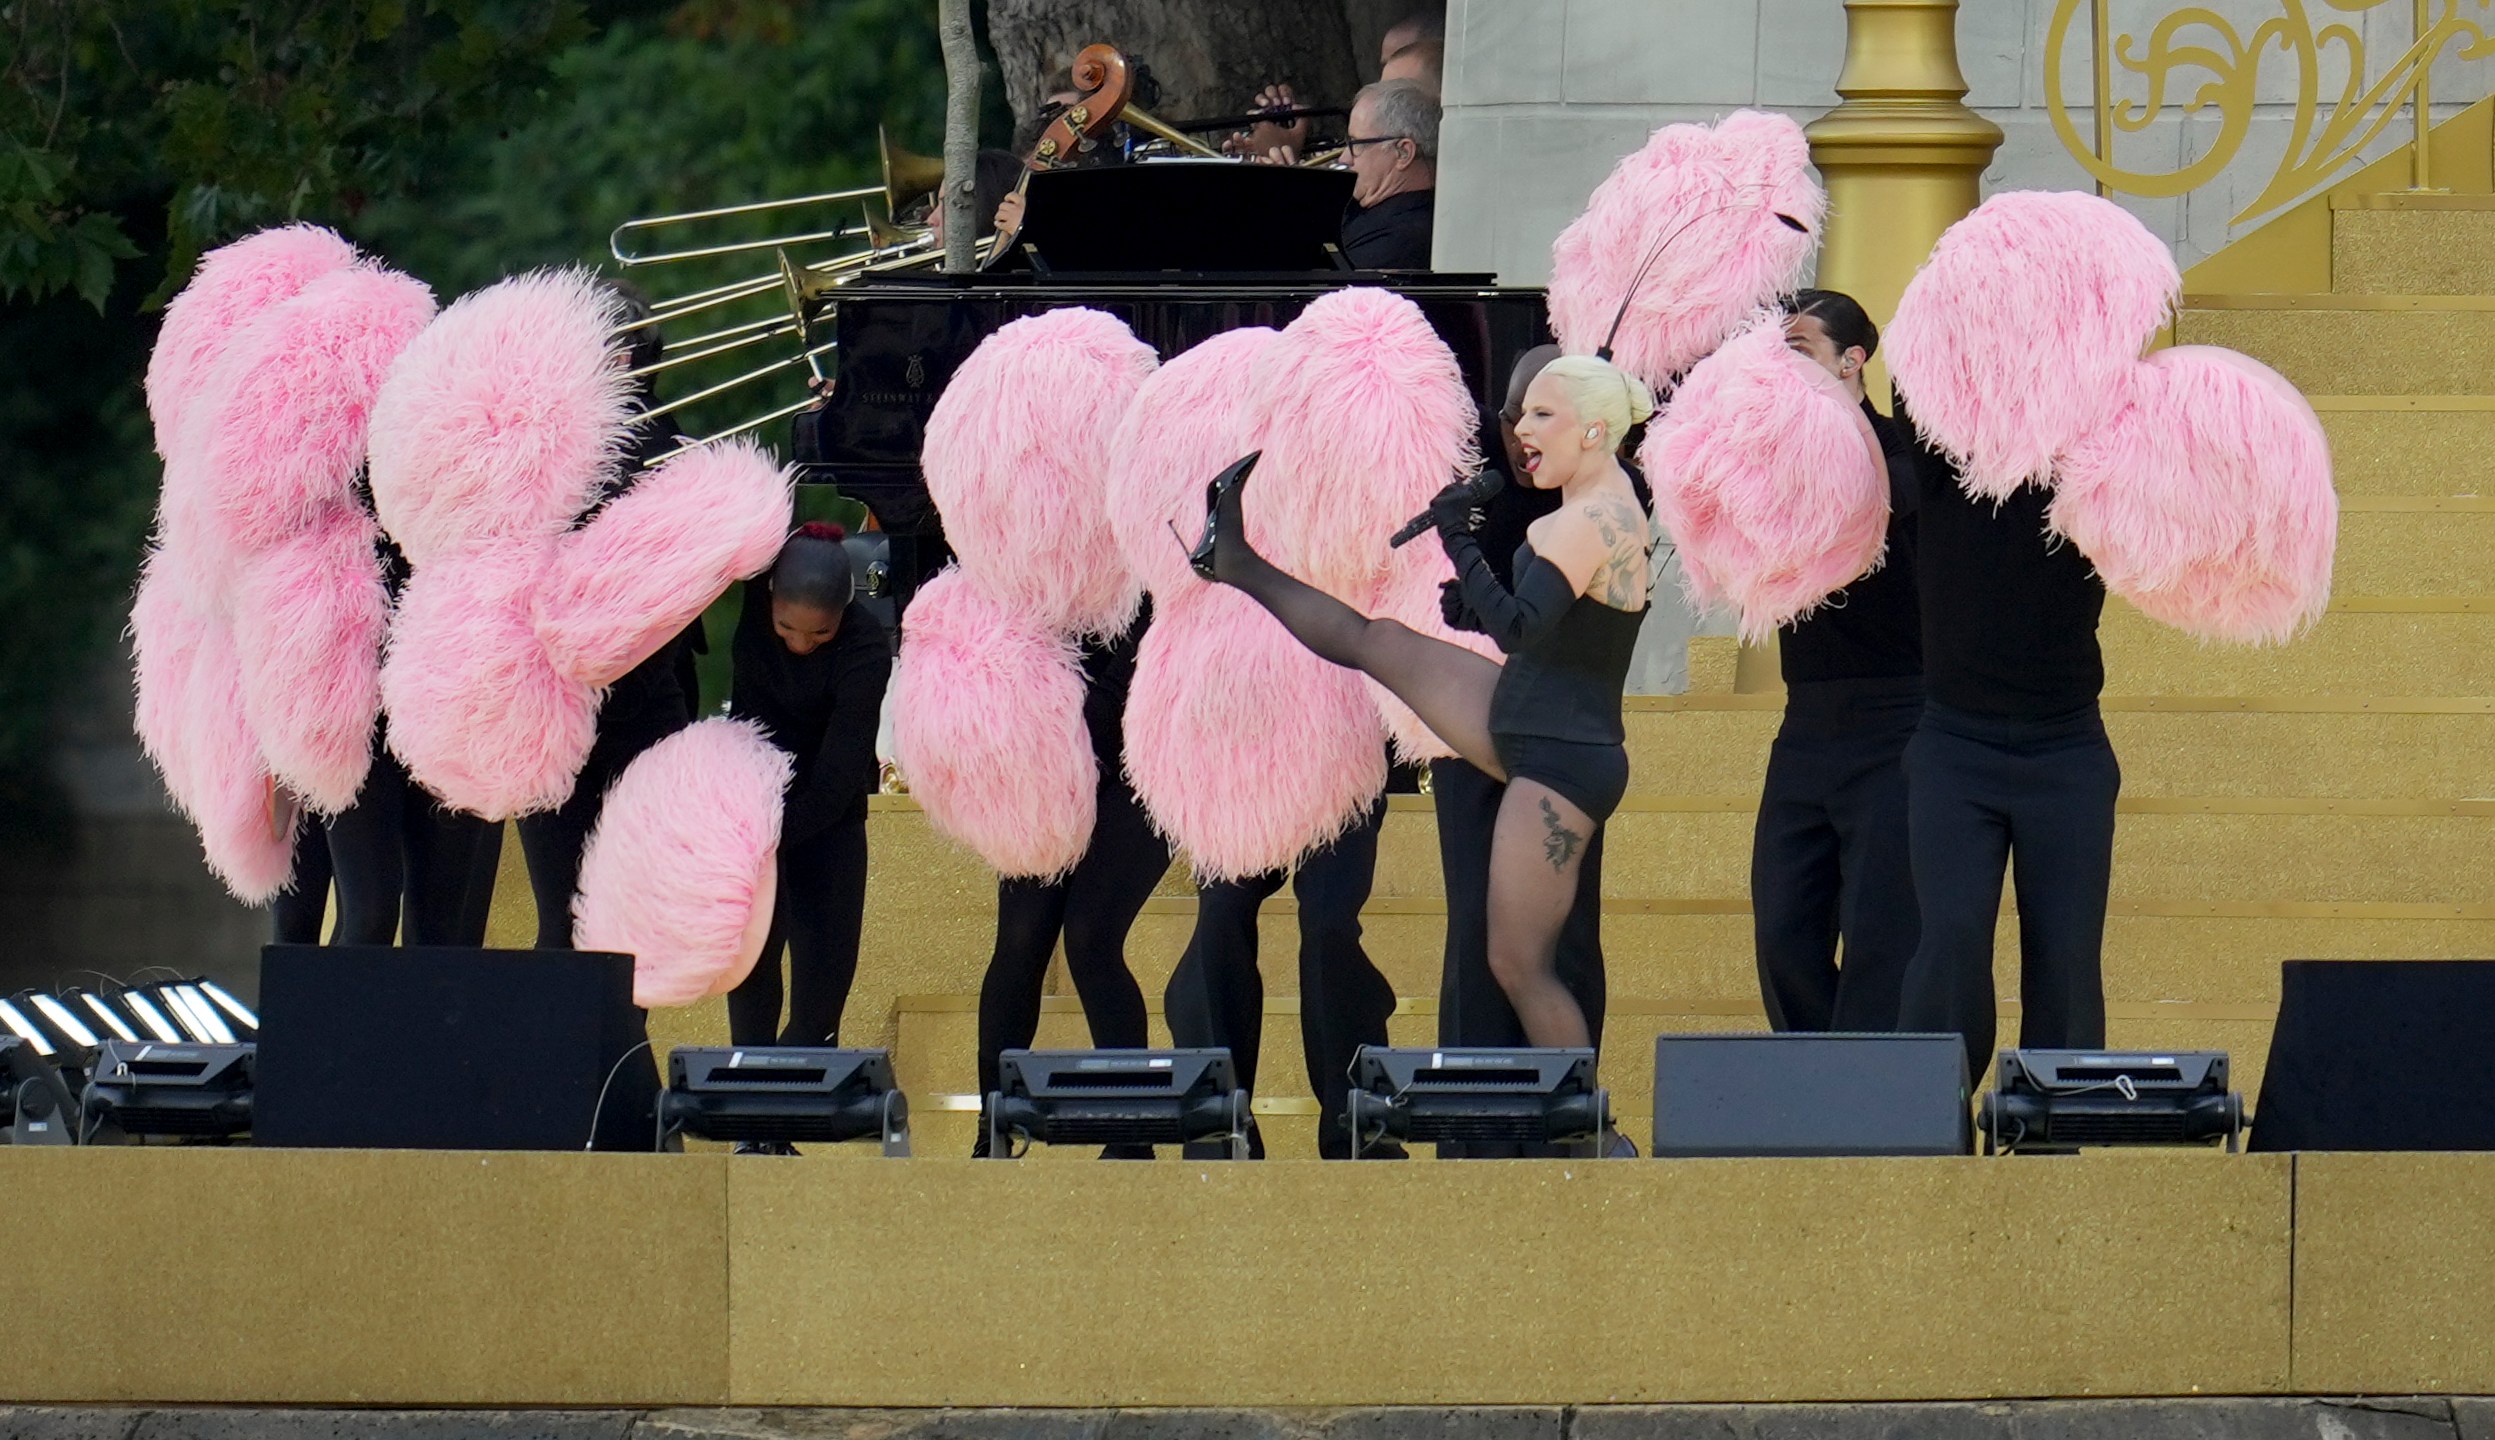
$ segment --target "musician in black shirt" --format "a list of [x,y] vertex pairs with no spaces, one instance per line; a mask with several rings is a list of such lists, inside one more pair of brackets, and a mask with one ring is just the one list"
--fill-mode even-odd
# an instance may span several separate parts
[[[755,721],[797,762],[782,816],[775,909],[765,947],[750,976],[728,996],[731,1039],[738,1045],[824,1045],[834,1043],[858,959],[867,874],[867,799],[877,786],[876,731],[892,664],[889,632],[855,596],[854,572],[837,527],[809,523],[787,542],[771,570],[747,583],[732,647],[730,714]],[[788,1015],[782,1028],[780,956],[784,945],[789,956]]]
[[1360,91],[1349,116],[1345,162],[1355,175],[1352,203],[1344,217],[1341,246],[1352,266],[1365,270],[1425,270],[1430,268],[1434,215],[1435,164],[1441,109],[1436,94],[1413,80],[1394,80],[1375,83]]
[[1887,465],[1891,507],[1883,561],[1809,615],[1784,627],[1778,649],[1787,698],[1783,721],[1771,751],[1754,834],[1751,887],[1757,962],[1767,1017],[1777,1031],[1885,1032],[1896,1028],[1900,990],[1919,937],[1908,845],[1908,799],[1902,756],[1924,710],[1922,645],[1916,593],[1917,448],[1910,432],[1867,404],[1863,371],[1879,342],[1878,329],[1855,300],[1839,292],[1805,289],[1789,301],[1788,343],[1832,373],[1862,407]]
[[2022,1046],[2096,1049],[2106,1037],[2101,960],[2120,772],[2098,709],[2105,675],[2096,631],[2106,592],[2085,555],[2046,531],[2047,489],[2026,484],[2001,503],[1969,495],[1944,457],[1926,448],[1920,475],[1917,564],[1927,705],[1905,754],[1913,871],[1922,932],[1903,987],[1901,1029],[1958,1032],[1966,1042],[1971,1075],[1991,1061],[1996,1031],[1993,943],[2006,864],[2014,882],[2021,942]]

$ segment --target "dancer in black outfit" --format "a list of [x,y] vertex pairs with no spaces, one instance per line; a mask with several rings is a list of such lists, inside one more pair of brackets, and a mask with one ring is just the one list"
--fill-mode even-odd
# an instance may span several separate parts
[[323,922],[326,917],[334,872],[325,832],[318,819],[307,817],[301,820],[295,833],[291,884],[271,901],[272,939],[276,944],[321,944]]
[[[731,1039],[738,1045],[833,1045],[857,966],[867,874],[867,799],[877,786],[876,729],[892,663],[889,632],[855,596],[854,570],[836,527],[809,523],[788,541],[769,573],[747,582],[732,648],[731,714],[759,722],[775,744],[796,756],[795,775],[783,809],[775,908],[765,947],[750,976],[728,995]],[[787,1020],[781,1026],[783,946],[789,959]]]
[[[1073,871],[1061,880],[1000,879],[995,947],[981,989],[978,1017],[978,1068],[982,1096],[997,1092],[1002,1051],[1029,1047],[1037,1033],[1046,972],[1062,934],[1070,976],[1080,997],[1094,1047],[1141,1048],[1150,1041],[1143,995],[1125,960],[1124,945],[1132,924],[1170,865],[1172,852],[1123,778],[1123,713],[1142,636],[1151,619],[1147,600],[1144,613],[1121,638],[1084,642],[1085,717],[1098,769],[1095,823],[1088,849]],[[1151,1158],[1149,1146],[1109,1146],[1103,1158]],[[990,1153],[984,1122],[973,1154]]]
[[[1307,1073],[1319,1105],[1318,1147],[1321,1158],[1348,1158],[1353,1146],[1343,1123],[1352,1058],[1362,1045],[1385,1045],[1396,993],[1363,948],[1360,912],[1371,894],[1385,804],[1382,796],[1336,841],[1301,858],[1294,869],[1280,869],[1239,880],[1207,882],[1197,888],[1197,920],[1186,950],[1165,989],[1165,1011],[1175,1044],[1230,1049],[1239,1086],[1253,1094],[1260,1063],[1265,988],[1258,964],[1260,907],[1289,881],[1298,900],[1300,1027]],[[1220,1158],[1228,1154],[1226,1142],[1214,1142],[1189,1149],[1190,1158]],[[1262,1134],[1251,1124],[1251,1155],[1263,1157]],[[1393,1158],[1395,1146],[1371,1146],[1368,1157]]]
[[1529,388],[1519,434],[1531,483],[1562,490],[1563,507],[1534,526],[1515,563],[1516,587],[1500,586],[1470,532],[1472,490],[1454,483],[1432,505],[1468,606],[1511,657],[1505,667],[1387,620],[1374,620],[1269,564],[1246,543],[1241,506],[1252,455],[1214,481],[1206,535],[1193,556],[1199,573],[1247,592],[1322,658],[1364,671],[1410,705],[1430,729],[1476,767],[1507,782],[1493,843],[1488,904],[1491,966],[1536,1045],[1583,1047],[1592,1039],[1584,1012],[1554,971],[1558,937],[1576,898],[1576,880],[1586,843],[1625,793],[1628,770],[1620,701],[1646,595],[1650,525],[1613,453],[1621,434],[1652,411],[1643,385],[1603,361],[1573,356],[1549,365]]
[[1945,458],[1926,449],[1921,466],[1917,556],[1927,703],[1905,755],[1913,872],[1922,933],[1904,982],[1901,1029],[1957,1032],[1965,1039],[1971,1076],[1980,1076],[1991,1060],[1996,1030],[1993,946],[2006,862],[2014,880],[2021,941],[2022,1046],[2100,1048],[2106,1037],[2101,959],[2120,771],[2097,708],[2105,674],[2096,630],[2106,591],[2083,553],[2046,532],[2047,489],[2025,485],[2002,503],[1968,496]]
[[1907,786],[1902,757],[1924,708],[1920,620],[1916,600],[1917,447],[1909,430],[1875,411],[1864,398],[1863,369],[1879,344],[1878,330],[1856,301],[1840,292],[1804,290],[1789,302],[1788,342],[1837,377],[1861,406],[1884,453],[1892,506],[1883,562],[1780,634],[1780,663],[1787,693],[1783,722],[1771,749],[1754,837],[1751,880],[1757,964],[1768,1020],[1779,1031],[1887,1032],[1896,1029],[1900,991],[1919,936],[1908,845]]
[[[1447,909],[1439,1006],[1438,1042],[1446,1046],[1513,1047],[1525,1044],[1524,1028],[1489,965],[1487,901],[1493,834],[1506,786],[1459,756],[1432,762],[1431,783]],[[1576,898],[1561,932],[1555,966],[1558,979],[1577,1000],[1593,1042],[1599,1045],[1604,1026],[1608,984],[1600,934],[1604,831],[1597,828],[1579,865]],[[1529,525],[1560,506],[1558,491],[1512,483],[1500,488],[1485,505],[1473,538],[1496,583],[1513,589],[1512,557],[1524,546]],[[1510,477],[1524,474],[1525,455],[1514,429],[1523,416],[1526,390],[1543,369],[1563,352],[1554,344],[1525,351],[1512,368],[1503,408],[1494,419]],[[1449,581],[1441,605],[1450,627],[1478,631],[1482,624],[1463,601],[1463,581]],[[1439,1145],[1439,1158],[1501,1158],[1521,1153],[1515,1146],[1447,1143]],[[1642,507],[1652,502],[1634,465],[1621,462]]]

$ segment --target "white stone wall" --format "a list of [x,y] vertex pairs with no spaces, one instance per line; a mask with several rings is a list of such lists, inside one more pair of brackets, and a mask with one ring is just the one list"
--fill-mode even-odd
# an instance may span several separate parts
[[[1842,0],[1452,0],[1435,262],[1441,270],[1493,270],[1508,284],[1540,284],[1548,278],[1549,244],[1612,164],[1665,122],[1709,119],[1743,105],[1780,110],[1806,122],[1836,105],[1845,31]],[[2056,136],[2045,109],[2044,43],[2054,0],[1961,0],[1958,47],[1972,105],[2007,135],[1985,182],[1988,189],[2085,188],[2092,182]],[[2239,158],[2214,183],[2181,198],[2121,198],[2190,265],[2247,230],[2231,219],[2270,179],[2287,142],[2297,81],[2291,58],[2273,45],[2259,75],[2261,106]],[[2163,172],[2203,153],[2219,131],[2215,113],[2186,117],[2172,109],[2142,133],[2118,133],[2116,154],[2129,169]],[[2344,17],[2322,0],[2303,0],[2316,25],[2346,23],[2361,31],[2375,75],[2407,48],[2411,6],[2397,1]],[[2438,116],[2495,91],[2495,57],[2466,62],[2447,55],[2433,75]],[[2065,75],[2084,136],[2090,88],[2085,18],[2072,29]],[[2242,37],[2286,12],[2285,0],[2192,0],[2233,20]],[[2112,0],[2115,33],[2145,35],[2153,20],[2183,7],[2184,0]],[[2345,75],[2345,56],[2333,46],[2323,51],[2323,93],[2334,93]],[[2369,158],[2399,148],[2409,133],[2403,118],[2366,148]],[[2495,31],[2495,2],[2461,0],[2462,15],[2478,12]],[[2115,94],[2132,95],[2118,66]],[[2182,38],[2206,43],[2205,29]]]

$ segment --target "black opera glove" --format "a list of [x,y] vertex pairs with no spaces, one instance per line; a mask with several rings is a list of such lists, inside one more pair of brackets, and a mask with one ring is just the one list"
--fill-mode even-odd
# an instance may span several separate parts
[[1471,534],[1482,522],[1482,498],[1469,481],[1459,480],[1444,487],[1429,503],[1429,513],[1433,524],[1441,536],[1448,537]]
[[1527,559],[1518,565],[1513,588],[1500,582],[1475,538],[1468,533],[1444,536],[1444,547],[1455,569],[1461,598],[1478,621],[1477,629],[1491,637],[1505,653],[1515,654],[1552,633],[1579,596],[1564,574],[1551,562],[1526,550]]
[[1451,630],[1478,633],[1484,632],[1482,623],[1465,599],[1461,581],[1452,579],[1441,583],[1439,607],[1443,623]]

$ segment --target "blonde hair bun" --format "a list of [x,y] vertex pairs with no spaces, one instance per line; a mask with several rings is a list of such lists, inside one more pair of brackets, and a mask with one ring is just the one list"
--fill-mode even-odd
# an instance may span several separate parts
[[1538,378],[1552,379],[1568,397],[1580,420],[1603,425],[1615,451],[1629,428],[1650,418],[1655,408],[1651,392],[1641,380],[1604,360],[1591,356],[1571,355],[1549,363]]

